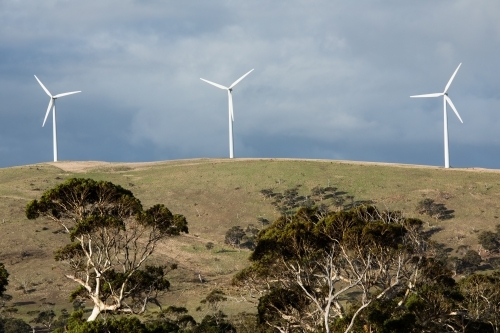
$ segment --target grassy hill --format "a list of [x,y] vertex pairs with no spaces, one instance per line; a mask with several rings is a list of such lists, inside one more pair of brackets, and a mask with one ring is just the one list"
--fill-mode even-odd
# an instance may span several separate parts
[[[229,296],[222,309],[227,313],[255,310],[256,299],[244,298],[228,285],[233,274],[247,265],[248,251],[233,249],[224,245],[224,234],[230,227],[238,225],[244,228],[249,224],[258,224],[257,217],[264,217],[272,221],[278,216],[273,207],[260,193],[260,189],[271,188],[279,192],[300,184],[300,191],[307,195],[314,186],[333,186],[359,200],[371,200],[380,207],[395,210],[402,210],[406,215],[422,218],[433,231],[433,239],[446,245],[451,251],[461,245],[467,245],[477,250],[477,232],[492,229],[500,222],[500,172],[493,170],[463,169],[445,169],[433,167],[312,160],[252,159],[200,159],[149,163],[60,162],[0,169],[0,260],[11,274],[7,293],[14,297],[7,305],[16,307],[20,315],[27,316],[28,311],[45,309],[49,307],[72,309],[67,297],[76,285],[65,280],[59,267],[53,259],[53,249],[67,242],[67,236],[58,232],[58,226],[41,219],[34,221],[25,219],[24,210],[28,201],[39,197],[46,190],[70,177],[82,177],[111,181],[131,190],[146,208],[157,203],[163,203],[173,212],[187,216],[190,234],[175,238],[163,243],[154,259],[157,263],[177,262],[180,268],[169,275],[173,289],[163,297],[166,305],[186,306],[197,319],[206,313],[194,311],[201,300],[215,287],[224,289]],[[417,203],[424,198],[430,198],[454,211],[454,218],[442,221],[419,215],[415,210]],[[205,245],[209,241],[216,245],[208,251]],[[199,274],[204,278],[204,284],[199,281]]]

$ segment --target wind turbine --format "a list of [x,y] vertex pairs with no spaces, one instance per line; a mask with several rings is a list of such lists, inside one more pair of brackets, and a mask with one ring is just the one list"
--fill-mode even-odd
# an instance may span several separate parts
[[49,104],[46,112],[42,127],[44,127],[46,121],[52,107],[53,107],[53,142],[54,158],[54,162],[58,162],[57,145],[57,140],[56,119],[56,102],[55,104],[56,99],[62,97],[73,94],[79,93],[82,91],[76,91],[58,94],[53,96],[46,87],[42,83],[34,74],[35,78],[50,98]]
[[409,96],[413,98],[438,97],[443,96],[444,110],[444,148],[445,168],[449,168],[449,159],[448,138],[447,110],[446,107],[447,103],[449,104],[462,124],[463,122],[453,103],[449,97],[447,92],[452,82],[462,63],[460,63],[448,82],[445,88],[443,93],[437,93]]
[[201,80],[206,82],[214,86],[224,90],[227,90],[228,94],[229,112],[229,144],[230,158],[234,158],[233,149],[233,129],[234,115],[233,111],[232,92],[232,88],[237,85],[240,81],[253,71],[255,69],[253,69],[248,72],[242,76],[228,87],[223,86],[219,84],[200,78]]

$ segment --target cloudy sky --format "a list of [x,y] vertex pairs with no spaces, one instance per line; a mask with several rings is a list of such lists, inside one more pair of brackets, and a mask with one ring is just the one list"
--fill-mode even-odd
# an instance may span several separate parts
[[0,0],[0,167],[52,161],[52,118],[41,128],[49,99],[32,75],[37,75],[53,95],[79,89],[82,93],[57,99],[57,123],[60,160],[147,161],[207,157],[229,157],[227,93],[199,80],[204,78],[227,86],[249,70],[255,68],[233,91],[235,114],[234,131],[235,157],[279,157],[333,159],[435,165],[443,165],[443,98],[409,99],[409,95],[441,92],[459,63],[463,63],[448,92],[465,124],[449,109],[450,166],[500,168],[500,2],[471,0],[369,1],[303,0],[274,1],[264,0],[195,0],[191,1],[143,0],[72,1],[68,0]]

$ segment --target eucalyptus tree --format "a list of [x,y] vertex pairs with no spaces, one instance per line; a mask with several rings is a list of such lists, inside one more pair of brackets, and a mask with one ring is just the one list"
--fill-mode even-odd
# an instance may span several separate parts
[[235,275],[234,283],[261,297],[258,309],[260,322],[282,332],[296,332],[317,331],[320,327],[328,333],[333,328],[347,332],[351,330],[361,312],[375,301],[398,299],[397,305],[404,303],[416,284],[424,257],[426,242],[422,232],[422,221],[405,217],[399,212],[381,211],[372,206],[354,208],[348,211],[331,212],[321,219],[315,208],[303,208],[290,218],[283,216],[259,233],[255,250],[250,257],[251,266]]
[[172,213],[161,203],[144,210],[141,203],[129,190],[106,181],[96,181],[91,179],[73,178],[43,193],[39,200],[33,200],[26,206],[26,216],[30,219],[41,217],[57,222],[69,237],[71,242],[65,246],[55,251],[55,260],[65,264],[65,277],[77,283],[79,287],[72,293],[71,298],[81,297],[91,300],[93,304],[93,310],[87,321],[93,321],[103,312],[141,313],[145,311],[148,303],[153,302],[158,305],[157,293],[168,289],[169,283],[165,276],[169,269],[174,269],[175,265],[169,267],[147,265],[147,260],[156,249],[158,244],[166,238],[188,232],[187,222],[184,216]]

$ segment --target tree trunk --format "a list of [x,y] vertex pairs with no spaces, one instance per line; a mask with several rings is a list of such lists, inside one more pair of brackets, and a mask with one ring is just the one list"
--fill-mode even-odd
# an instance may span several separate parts
[[95,304],[93,310],[91,314],[87,320],[88,322],[93,321],[97,318],[101,311],[100,307],[96,305]]

